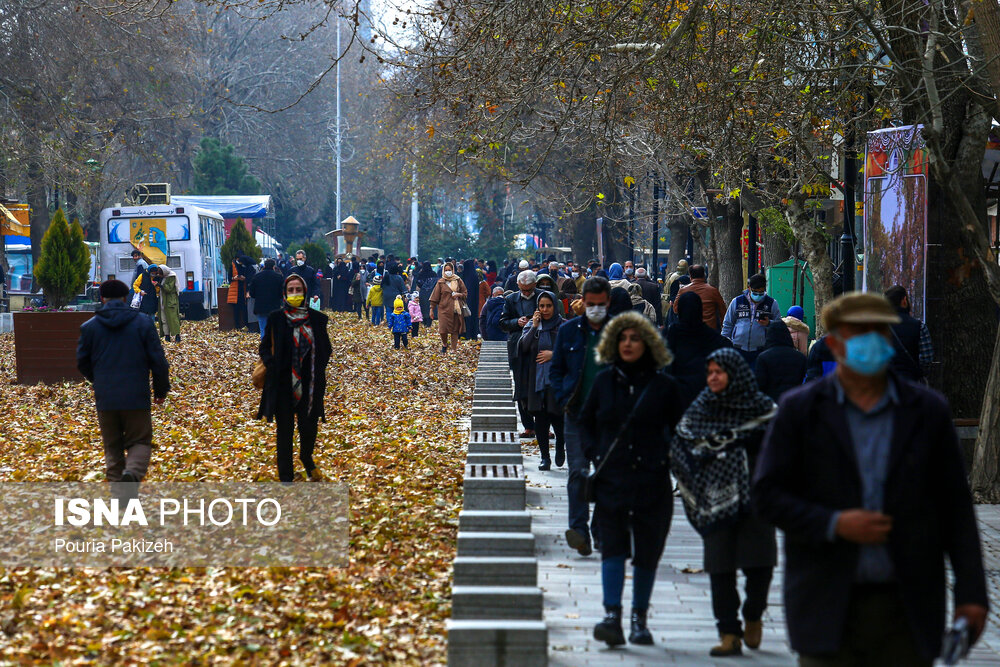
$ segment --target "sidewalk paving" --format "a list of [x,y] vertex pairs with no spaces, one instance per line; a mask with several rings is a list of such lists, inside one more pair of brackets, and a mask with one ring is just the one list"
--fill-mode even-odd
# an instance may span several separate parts
[[[603,617],[599,553],[583,558],[565,544],[567,468],[543,472],[536,470],[540,461],[536,446],[524,446],[524,464],[528,482],[527,502],[532,518],[539,564],[538,579],[544,594],[544,618],[549,630],[549,657],[551,665],[572,667],[626,665],[765,665],[777,667],[798,664],[787,643],[781,592],[782,564],[776,569],[764,618],[764,637],[760,651],[745,649],[742,658],[711,658],[707,652],[718,640],[712,613],[708,574],[701,573],[703,543],[686,519],[679,499],[675,499],[675,511],[671,531],[658,570],[649,616],[649,626],[657,644],[651,647],[624,646],[613,650],[592,638],[592,627]],[[991,602],[1000,605],[1000,506],[979,506],[979,512]],[[994,606],[986,632],[968,660],[960,664],[975,666],[1000,665],[1000,616]],[[623,603],[627,615],[631,602],[631,574],[627,577]]]

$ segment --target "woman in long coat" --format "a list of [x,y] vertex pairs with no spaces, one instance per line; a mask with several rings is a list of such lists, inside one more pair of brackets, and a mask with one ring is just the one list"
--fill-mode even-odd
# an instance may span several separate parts
[[[762,636],[762,616],[767,604],[767,597],[773,570],[777,562],[775,528],[756,517],[748,506],[735,523],[716,528],[704,537],[704,569],[710,576],[713,609],[721,641],[709,654],[716,657],[742,654],[742,641],[751,649],[759,648]],[[685,412],[675,431],[681,445],[692,448],[701,441],[726,445],[727,451],[745,448],[748,459],[748,474],[751,480],[767,423],[777,411],[774,402],[759,390],[754,374],[742,356],[734,348],[723,348],[710,353],[706,363],[707,386]],[[740,599],[737,587],[737,569],[743,570],[746,580],[746,597],[742,609],[745,629],[740,625]]]
[[515,384],[520,393],[514,397],[516,401],[524,401],[526,408],[534,417],[536,435],[542,460],[538,470],[550,470],[549,425],[553,427],[556,437],[556,466],[561,467],[565,460],[562,408],[556,400],[548,378],[557,330],[564,321],[557,312],[555,297],[546,291],[537,296],[536,310],[530,322],[524,326],[519,342],[519,356],[525,361],[518,366],[522,381]]
[[176,337],[174,342],[180,342],[180,333],[179,294],[176,274],[168,268],[159,264],[151,277],[156,287],[159,302],[158,307],[160,326],[160,332],[168,342],[172,336]]
[[674,355],[674,359],[668,371],[678,383],[683,409],[687,408],[706,386],[706,359],[714,350],[732,346],[732,342],[704,323],[702,315],[702,301],[699,295],[689,290],[685,290],[679,294],[677,302],[677,320],[666,329],[667,345]]
[[312,457],[320,418],[325,421],[324,398],[326,383],[326,370],[332,351],[327,329],[328,316],[309,307],[306,300],[309,288],[298,274],[290,274],[284,281],[284,306],[268,315],[265,337],[260,341],[259,354],[267,370],[257,418],[276,422],[277,460],[279,479],[282,483],[294,482],[293,445],[294,426],[297,419],[300,439],[300,458],[308,478],[315,481],[320,479]]
[[625,575],[625,559],[631,555],[634,570],[630,643],[650,645],[654,641],[645,624],[657,567],[672,520],[673,502],[669,462],[669,445],[674,425],[680,419],[676,383],[662,370],[672,358],[655,326],[638,312],[626,311],[607,323],[596,348],[597,360],[607,367],[598,373],[580,414],[584,455],[600,469],[596,476],[594,517],[601,540],[603,599],[606,617],[594,627],[594,638],[613,647],[626,643],[622,628],[622,597]]
[[442,353],[447,352],[449,333],[452,337],[452,350],[457,352],[458,338],[465,330],[465,318],[463,314],[462,307],[467,297],[466,285],[463,281],[455,272],[454,263],[448,262],[443,267],[442,277],[437,282],[429,299],[430,303],[437,308],[438,316],[438,331],[442,341]]

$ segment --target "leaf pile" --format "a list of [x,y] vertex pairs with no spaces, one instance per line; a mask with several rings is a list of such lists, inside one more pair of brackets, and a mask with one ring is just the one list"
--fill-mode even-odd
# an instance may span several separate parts
[[[350,484],[351,524],[350,566],[342,569],[302,568],[230,568],[0,569],[0,661],[24,663],[107,664],[440,664],[445,662],[444,620],[450,615],[450,561],[454,558],[465,440],[458,422],[468,412],[478,347],[464,342],[457,355],[442,356],[433,331],[411,340],[410,352],[393,350],[388,329],[357,322],[353,315],[335,314],[329,327],[334,352],[328,372],[327,421],[320,424],[315,460],[324,476]],[[276,481],[274,424],[254,420],[260,395],[249,383],[259,337],[251,333],[218,332],[215,319],[182,323],[182,343],[165,343],[173,388],[164,406],[154,406],[154,451],[148,481]],[[2,335],[0,345],[0,481],[103,481],[103,453],[90,385],[85,383],[25,386],[15,385],[14,336]]]

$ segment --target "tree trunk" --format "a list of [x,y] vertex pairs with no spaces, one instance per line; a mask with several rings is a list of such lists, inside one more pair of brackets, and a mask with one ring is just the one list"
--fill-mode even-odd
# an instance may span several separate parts
[[592,204],[588,209],[574,215],[574,231],[571,244],[573,259],[578,262],[585,263],[598,256],[595,252],[596,220],[596,209]]
[[970,482],[976,502],[1000,503],[1000,399],[1000,331],[998,331],[994,346],[981,414],[979,420],[979,427],[972,467],[970,474]]
[[817,338],[825,333],[819,315],[824,307],[833,297],[833,266],[827,250],[827,238],[823,229],[816,225],[813,212],[804,209],[805,200],[800,196],[790,197],[786,212],[786,218],[796,238],[800,243],[812,273],[816,319],[815,334]]
[[35,148],[29,156],[27,166],[26,198],[30,208],[30,236],[32,248],[32,258],[36,266],[39,260],[42,239],[49,226],[50,219],[46,194],[46,185],[44,168],[41,163],[40,148],[36,142],[32,142]]
[[675,215],[670,215],[669,218],[668,228],[670,232],[670,244],[668,260],[668,265],[672,271],[680,260],[685,258],[688,228],[688,224],[681,220]]
[[727,203],[722,220],[716,222],[714,229],[717,233],[717,249],[718,257],[713,272],[718,270],[718,278],[715,284],[727,302],[736,297],[744,288],[743,266],[741,242],[741,234],[743,222],[738,201],[734,198]]
[[783,262],[791,257],[791,252],[783,237],[779,234],[771,232],[763,231],[763,252],[761,272],[764,273],[766,269],[776,264]]

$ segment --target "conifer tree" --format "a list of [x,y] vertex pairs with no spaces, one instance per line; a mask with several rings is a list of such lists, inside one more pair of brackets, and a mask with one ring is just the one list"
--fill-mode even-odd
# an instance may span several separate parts
[[233,261],[239,256],[244,254],[256,261],[262,256],[262,251],[246,227],[241,217],[231,228],[229,237],[222,246],[220,250],[220,255],[227,272],[231,270]]
[[69,224],[61,208],[55,214],[42,240],[39,260],[34,269],[34,277],[43,291],[49,304],[56,308],[63,308],[78,294],[83,291],[88,279],[91,262],[89,249],[84,240],[82,229],[76,220]]

